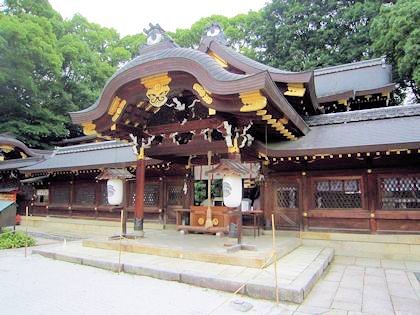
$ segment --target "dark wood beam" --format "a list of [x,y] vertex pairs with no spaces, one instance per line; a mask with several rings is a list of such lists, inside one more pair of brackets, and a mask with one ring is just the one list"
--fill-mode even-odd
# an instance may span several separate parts
[[225,141],[217,141],[209,142],[203,139],[204,140],[193,140],[186,144],[179,145],[177,144],[164,144],[153,146],[145,150],[146,156],[153,157],[163,156],[167,155],[178,156],[201,155],[207,154],[208,151],[212,151],[214,154],[219,153],[227,153],[228,151]]
[[224,121],[219,118],[209,118],[205,119],[189,121],[182,125],[179,123],[174,123],[162,125],[154,126],[148,126],[145,132],[152,135],[168,134],[176,132],[181,133],[187,132],[195,130],[199,130],[208,128],[213,129],[219,127]]

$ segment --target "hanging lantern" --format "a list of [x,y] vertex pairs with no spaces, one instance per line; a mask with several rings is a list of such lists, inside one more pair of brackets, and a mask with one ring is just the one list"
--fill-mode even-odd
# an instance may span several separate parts
[[99,180],[107,180],[107,199],[109,204],[114,206],[121,205],[123,201],[124,191],[124,180],[130,178],[134,177],[130,172],[125,169],[106,169],[96,178]]
[[230,174],[223,177],[223,202],[226,207],[229,207],[233,208],[237,207],[241,205],[242,197],[242,180],[241,176],[234,174]]
[[119,205],[122,203],[123,199],[123,191],[124,193],[123,186],[123,180],[121,179],[108,179],[107,182],[107,199],[109,204],[112,205]]
[[221,159],[219,165],[212,170],[207,172],[207,175],[212,174],[216,174],[223,175],[223,201],[225,206],[231,208],[235,208],[240,206],[242,201],[242,193],[243,189],[242,184],[242,176],[248,175],[249,171],[240,161],[240,156],[238,155],[231,159]]

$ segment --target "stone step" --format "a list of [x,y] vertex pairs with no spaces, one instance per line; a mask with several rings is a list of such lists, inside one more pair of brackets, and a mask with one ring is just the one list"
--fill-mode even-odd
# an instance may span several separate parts
[[[276,300],[276,290],[273,266],[262,269],[231,266],[214,263],[199,262],[182,259],[162,257],[150,255],[127,253],[122,253],[121,264],[118,263],[118,256],[115,251],[87,248],[79,244],[68,244],[66,249],[61,246],[55,246],[41,249],[34,249],[31,253],[54,259],[99,268],[116,272],[120,271],[131,274],[151,277],[163,280],[176,281],[187,284],[206,288],[230,292],[238,291],[239,294],[247,295],[251,297],[272,300]],[[335,252],[330,248],[320,248],[302,246],[277,261],[278,278],[278,292],[280,300],[297,303],[301,303],[321,276],[333,258]]]

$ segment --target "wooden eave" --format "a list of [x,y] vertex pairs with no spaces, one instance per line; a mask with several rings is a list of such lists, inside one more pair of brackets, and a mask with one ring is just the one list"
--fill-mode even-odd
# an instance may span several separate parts
[[[93,122],[97,125],[102,125],[110,119],[107,111],[114,97],[117,96],[119,90],[125,85],[142,78],[164,73],[186,73],[190,75],[209,92],[216,101],[210,106],[215,110],[234,114],[239,113],[242,106],[238,97],[240,93],[260,91],[270,100],[269,105],[281,112],[278,114],[284,114],[296,127],[302,134],[306,134],[309,128],[304,121],[280,92],[273,81],[269,72],[264,71],[251,75],[235,75],[233,80],[223,80],[214,76],[201,64],[193,60],[182,57],[173,57],[169,58],[159,59],[136,65],[123,71],[108,81],[97,103],[82,111],[69,113],[73,122],[80,124],[88,122]],[[176,84],[178,87],[182,85],[183,80],[169,84]],[[216,102],[219,97],[225,100],[222,102]],[[227,71],[220,67],[218,73]],[[191,86],[188,85],[183,88],[191,90]],[[142,89],[141,83],[138,83],[138,89]],[[230,98],[231,102],[225,102],[226,98]],[[202,101],[203,106],[211,107]]]
[[308,149],[294,150],[296,149],[288,150],[276,150],[268,148],[263,143],[256,141],[253,146],[257,152],[261,152],[265,154],[269,157],[284,158],[292,157],[313,156],[324,156],[342,154],[353,154],[371,152],[382,152],[402,150],[419,150],[420,146],[420,141],[416,142],[400,144],[392,144],[372,145],[356,146],[342,147],[320,148]]
[[213,52],[225,61],[229,65],[244,72],[246,74],[254,74],[263,71],[268,71],[273,81],[280,83],[302,83],[308,91],[309,98],[315,111],[323,112],[322,111],[319,106],[315,91],[314,76],[314,72],[312,71],[293,72],[289,71],[284,71],[265,65],[240,54],[237,52],[232,50],[228,47],[211,38],[206,38],[202,40],[198,49],[205,53]]

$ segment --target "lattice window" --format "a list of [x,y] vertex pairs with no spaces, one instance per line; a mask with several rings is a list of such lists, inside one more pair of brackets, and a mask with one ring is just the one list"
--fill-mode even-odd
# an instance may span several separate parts
[[147,184],[145,185],[144,198],[144,203],[146,207],[158,207],[159,203],[159,201],[160,189],[159,184]]
[[93,205],[95,201],[95,187],[96,186],[91,183],[75,183],[75,189],[74,204],[81,205]]
[[314,190],[315,207],[322,209],[324,208],[329,209],[354,208],[362,208],[361,196],[360,179],[338,180],[319,180],[315,181]]
[[68,204],[70,200],[70,184],[66,185],[53,185],[51,191],[51,203],[60,204]]
[[384,178],[380,179],[381,201],[381,209],[420,209],[420,175],[417,176],[397,177]]
[[181,185],[172,185],[168,187],[168,205],[182,205],[183,203],[184,195],[183,190],[183,186]]
[[276,192],[276,196],[277,208],[298,208],[299,206],[299,188],[298,184],[289,183],[285,183],[283,184],[279,184],[277,187]]

